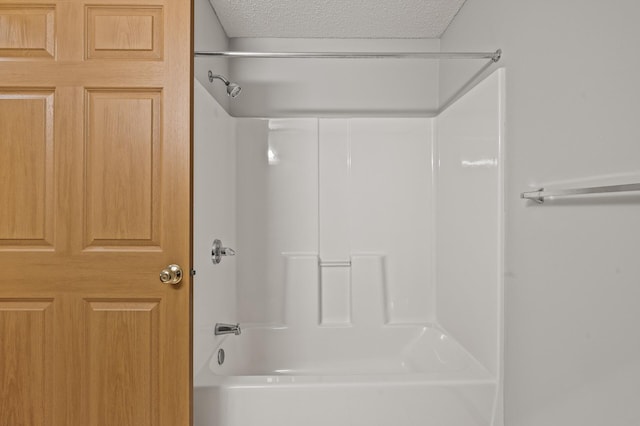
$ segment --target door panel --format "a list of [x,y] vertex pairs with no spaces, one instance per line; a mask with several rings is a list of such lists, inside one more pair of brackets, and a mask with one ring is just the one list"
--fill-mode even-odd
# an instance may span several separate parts
[[51,246],[53,233],[53,94],[49,92],[32,92],[26,91],[0,92],[0,149],[3,165],[0,169],[0,181],[7,188],[0,193],[0,246]]
[[38,6],[0,5],[0,57],[37,57],[52,58],[54,54],[54,30],[55,10],[54,6]]
[[145,7],[131,6],[125,7],[87,6],[87,58],[103,58],[158,59],[162,58],[164,36],[163,29],[163,9],[159,7]]
[[0,383],[4,384],[0,393],[0,414],[3,424],[20,425],[50,425],[48,418],[52,411],[52,369],[53,363],[52,318],[53,312],[51,300],[24,300],[0,300],[0,352],[2,359],[0,366]]
[[[86,119],[87,135],[85,144],[86,160],[86,246],[108,246],[113,247],[125,245],[158,246],[160,241],[160,166],[157,162],[161,158],[161,93],[157,91],[123,92],[118,91],[89,90],[87,94]],[[113,177],[107,180],[103,179],[104,175]]]
[[[90,405],[90,424],[104,426],[127,424],[149,426],[158,424],[159,406],[158,392],[159,362],[157,357],[159,340],[159,300],[152,301],[138,300],[86,300],[86,332],[89,337],[87,352],[90,367],[87,383]],[[112,410],[113,406],[127,408],[122,410]],[[114,352],[121,356],[113,356]]]
[[[62,0],[34,6],[31,1],[16,0],[0,6],[0,150],[3,154],[0,181],[0,261],[4,269],[0,282],[0,426],[36,425],[59,426],[186,426],[190,424],[191,366],[190,344],[191,262],[190,210],[191,4],[189,0],[100,1],[89,5],[80,0]],[[186,272],[180,286],[163,285],[158,278],[160,270],[175,262]]]

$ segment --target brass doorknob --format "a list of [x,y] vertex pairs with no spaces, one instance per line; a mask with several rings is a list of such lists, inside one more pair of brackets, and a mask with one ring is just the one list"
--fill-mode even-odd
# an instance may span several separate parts
[[183,275],[182,269],[179,265],[175,264],[167,265],[167,268],[163,269],[160,273],[160,281],[165,284],[177,285],[181,282]]

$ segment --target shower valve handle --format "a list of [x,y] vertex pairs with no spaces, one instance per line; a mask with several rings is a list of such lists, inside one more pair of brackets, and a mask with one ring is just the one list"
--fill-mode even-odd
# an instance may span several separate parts
[[236,252],[232,249],[227,247],[223,247],[222,242],[218,239],[214,239],[211,251],[212,261],[214,265],[220,263],[222,259],[222,256],[234,256]]
[[235,255],[235,251],[233,249],[226,247],[222,247],[220,251],[221,256],[233,256]]

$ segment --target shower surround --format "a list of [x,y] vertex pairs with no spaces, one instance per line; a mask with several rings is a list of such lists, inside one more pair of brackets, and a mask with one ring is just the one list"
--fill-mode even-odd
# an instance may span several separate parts
[[[499,70],[434,118],[345,118],[237,119],[228,116],[196,81],[194,255],[196,270],[194,309],[194,414],[196,426],[304,425],[502,425],[502,184],[503,70]],[[237,250],[237,255],[213,267],[207,255],[214,237]],[[240,322],[243,330],[240,336],[213,336],[215,322]],[[220,349],[226,354],[224,363],[218,364]]]

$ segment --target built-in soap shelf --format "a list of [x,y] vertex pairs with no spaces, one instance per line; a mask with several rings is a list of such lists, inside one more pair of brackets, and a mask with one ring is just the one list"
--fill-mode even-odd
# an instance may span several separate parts
[[324,260],[320,259],[319,262],[320,267],[351,267],[351,261],[350,259],[346,260]]
[[285,325],[298,327],[337,326],[376,326],[390,323],[389,302],[386,297],[385,256],[381,254],[352,255],[349,259],[322,259],[314,255],[285,253]]

